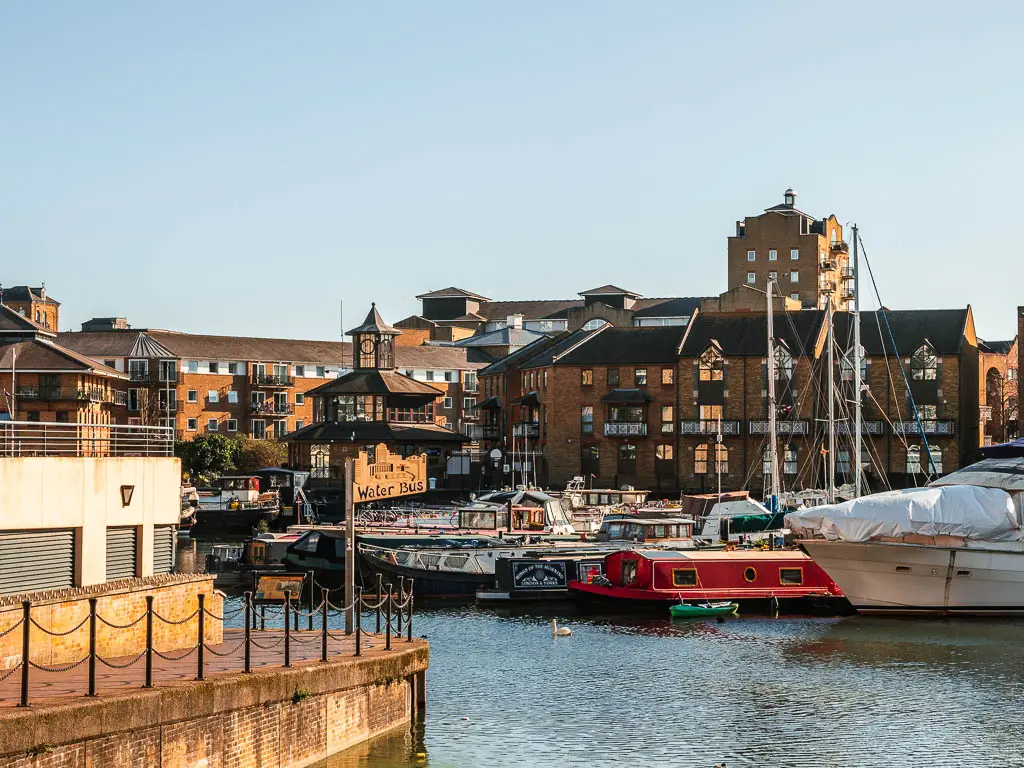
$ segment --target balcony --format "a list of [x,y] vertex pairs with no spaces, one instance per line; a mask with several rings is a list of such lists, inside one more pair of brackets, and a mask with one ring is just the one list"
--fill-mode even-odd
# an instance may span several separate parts
[[489,424],[481,425],[481,435],[482,439],[491,440],[496,440],[500,438],[500,429],[499,425]]
[[[679,429],[681,435],[717,435],[719,430],[719,422],[716,418],[709,420],[688,420],[680,421]],[[721,434],[728,436],[736,436],[741,434],[741,421],[731,421],[721,420]]]
[[15,394],[18,400],[25,401],[51,402],[56,401],[78,401],[127,405],[127,394],[123,392],[110,391],[96,387],[81,388],[69,387],[18,387]]
[[[955,422],[951,420],[922,420],[921,425],[924,429],[924,435],[951,436],[955,435]],[[893,433],[899,435],[920,435],[921,431],[916,421],[899,421],[893,423]]]
[[177,383],[178,379],[178,372],[176,368],[169,371],[147,370],[129,370],[129,377],[132,382],[139,383],[158,383],[163,384],[172,383]]
[[842,240],[838,240],[830,243],[830,253],[849,253],[849,247],[846,241]]
[[98,425],[67,423],[0,421],[0,456],[77,456],[94,458],[131,456],[172,456],[174,430],[168,427],[151,427],[116,425]]
[[827,255],[820,260],[820,266],[821,270],[826,271],[832,271],[836,269],[837,265],[834,259]]
[[539,438],[540,427],[538,422],[525,422],[514,424],[513,429],[513,436],[519,438]]
[[294,405],[286,403],[276,403],[270,400],[261,402],[250,403],[250,410],[253,415],[289,415],[294,413]]
[[853,280],[855,277],[855,272],[852,266],[844,266],[841,270],[841,276],[842,280]]
[[643,422],[604,422],[604,435],[607,437],[643,437],[647,436],[647,424]]
[[[861,421],[861,435],[881,436],[885,433],[883,421],[865,421]],[[836,430],[837,434],[848,435],[853,433],[853,425],[852,421],[836,422]]]
[[287,375],[283,375],[259,373],[253,373],[251,381],[252,385],[257,387],[278,388],[284,388],[294,386],[294,378]]
[[[805,420],[791,421],[784,421],[780,420],[776,422],[776,433],[779,435],[805,435],[809,433],[809,422]],[[751,420],[748,425],[749,435],[767,435],[769,431],[769,422],[766,420]]]

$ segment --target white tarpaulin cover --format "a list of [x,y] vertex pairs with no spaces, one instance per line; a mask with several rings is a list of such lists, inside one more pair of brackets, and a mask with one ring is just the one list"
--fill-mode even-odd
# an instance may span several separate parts
[[1005,490],[974,486],[951,486],[918,488],[880,493],[833,505],[822,506],[786,514],[786,525],[799,535],[819,534],[830,540],[862,542],[878,537],[898,537],[908,534],[933,535],[947,535],[991,541],[1006,541],[1022,539],[1022,533],[1012,498]]

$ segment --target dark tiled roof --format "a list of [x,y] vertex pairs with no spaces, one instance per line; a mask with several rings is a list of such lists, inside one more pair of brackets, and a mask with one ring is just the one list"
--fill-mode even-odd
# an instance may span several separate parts
[[28,371],[33,370],[59,372],[87,372],[127,380],[127,375],[99,363],[94,360],[46,339],[34,338],[29,340],[11,342],[5,344],[0,340],[0,368],[9,369],[16,366],[17,370]]
[[95,358],[112,357],[129,357],[141,333],[136,330],[112,330],[99,332],[63,332],[58,335],[58,342],[67,347]]
[[555,360],[557,365],[596,365],[620,363],[670,363],[676,360],[679,343],[686,330],[686,326],[666,326],[646,328],[617,328],[605,326],[583,343]]
[[388,394],[424,397],[432,399],[445,394],[441,390],[393,371],[369,370],[351,372],[317,387],[307,393],[312,395],[359,394]]
[[[682,357],[698,357],[713,341],[719,344],[724,356],[765,356],[767,352],[767,315],[754,313],[698,313],[688,328],[681,353]],[[818,310],[804,310],[799,312],[777,313],[774,322],[776,338],[783,340],[793,356],[812,355],[824,318],[824,313]]]
[[552,337],[545,337],[537,340],[528,345],[517,350],[480,370],[480,375],[491,375],[504,373],[515,361],[526,360],[555,344],[562,338],[570,334],[565,333]]
[[42,333],[52,336],[56,335],[55,331],[46,328],[36,323],[31,319],[5,304],[0,304],[0,332],[14,332],[20,334],[35,334]]
[[1016,340],[1009,340],[991,341],[983,340],[979,338],[978,342],[980,350],[988,353],[1005,355],[1010,352]]
[[605,327],[592,330],[586,330],[580,329],[575,331],[563,333],[556,337],[553,343],[537,350],[535,354],[531,355],[520,363],[520,369],[526,369],[550,366],[556,357],[592,336],[603,331]]
[[414,298],[418,300],[439,298],[466,298],[478,301],[489,301],[489,298],[450,285],[449,287],[442,289],[418,295]]
[[398,335],[400,331],[385,323],[378,311],[376,310],[375,303],[372,303],[369,312],[361,325],[347,332],[349,336],[358,333],[370,333]]
[[434,424],[391,424],[384,422],[323,422],[310,425],[287,435],[285,440],[305,442],[377,441],[386,442],[391,441],[406,444],[414,444],[418,442],[439,442],[462,443],[471,442],[469,437]]
[[[895,352],[904,357],[910,356],[927,339],[939,355],[956,355],[960,352],[968,311],[967,307],[960,309],[886,310],[884,318],[881,310],[861,313],[861,340],[867,356],[894,355],[893,344],[886,326],[886,318],[896,345]],[[835,315],[835,336],[841,348],[852,348],[853,328],[853,314],[838,311]]]
[[517,301],[495,301],[482,304],[477,313],[490,321],[504,320],[510,315],[521,314],[526,320],[557,319],[564,319],[564,312],[570,308],[583,306],[583,302],[578,298],[568,300],[539,300]]
[[[43,287],[17,286],[2,288],[2,296],[4,301],[27,302],[33,301],[38,302],[42,301]],[[59,305],[59,302],[47,296],[45,302],[46,304],[55,305]]]
[[540,332],[517,328],[510,328],[506,327],[490,332],[473,336],[456,342],[456,346],[463,347],[517,346],[522,347],[545,336]]
[[608,284],[603,286],[585,291],[581,291],[578,295],[583,296],[618,295],[622,295],[634,297],[638,297],[641,295],[627,290],[611,284]]
[[678,297],[680,298],[656,299],[647,299],[636,302],[633,308],[635,317],[690,317],[703,301],[702,297]]

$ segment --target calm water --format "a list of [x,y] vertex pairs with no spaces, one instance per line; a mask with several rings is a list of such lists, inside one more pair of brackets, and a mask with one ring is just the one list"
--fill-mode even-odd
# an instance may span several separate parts
[[737,618],[728,623],[559,616],[575,632],[571,638],[552,638],[550,614],[518,615],[466,607],[420,612],[413,627],[431,641],[427,715],[420,725],[330,758],[317,768],[424,766],[466,768],[481,766],[711,766],[724,761],[730,766],[825,766],[859,768],[866,766],[1024,766],[1024,623],[872,619]]

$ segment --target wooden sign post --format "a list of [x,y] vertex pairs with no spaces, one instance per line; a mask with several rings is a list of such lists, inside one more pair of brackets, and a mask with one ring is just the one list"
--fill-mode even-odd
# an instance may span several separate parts
[[423,493],[427,488],[426,455],[404,457],[390,452],[383,442],[374,447],[374,461],[370,462],[368,452],[360,451],[357,459],[346,459],[345,468],[346,557],[345,564],[345,634],[352,634],[354,613],[356,553],[355,538],[355,504]]

